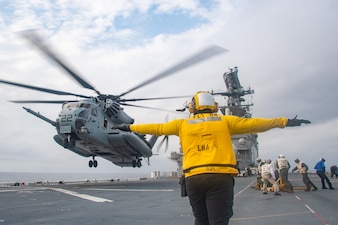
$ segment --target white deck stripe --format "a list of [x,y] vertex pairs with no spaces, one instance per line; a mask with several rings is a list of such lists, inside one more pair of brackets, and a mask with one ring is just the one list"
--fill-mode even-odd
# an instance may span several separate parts
[[306,204],[304,205],[313,213],[314,213],[316,212],[312,209]]
[[49,188],[52,190],[56,191],[73,196],[77,197],[91,201],[96,202],[114,202],[111,200],[97,197],[84,194],[80,194],[76,192],[72,191],[59,188]]
[[172,192],[175,190],[171,189],[112,189],[114,188],[109,189],[93,188],[89,188],[86,190],[90,190],[105,191],[112,191],[129,192]]
[[252,182],[241,190],[236,194],[234,196],[234,200],[243,192],[247,189],[253,185],[253,183],[257,182],[255,181]]

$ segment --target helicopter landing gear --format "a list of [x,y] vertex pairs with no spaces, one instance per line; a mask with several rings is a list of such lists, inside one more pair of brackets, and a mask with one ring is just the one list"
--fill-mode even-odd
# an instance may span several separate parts
[[139,169],[142,165],[141,160],[143,159],[138,158],[136,160],[135,158],[132,162],[132,166],[133,168],[138,167]]
[[98,165],[97,159],[96,161],[93,155],[93,160],[90,160],[89,163],[89,167],[92,168],[92,167],[96,168]]

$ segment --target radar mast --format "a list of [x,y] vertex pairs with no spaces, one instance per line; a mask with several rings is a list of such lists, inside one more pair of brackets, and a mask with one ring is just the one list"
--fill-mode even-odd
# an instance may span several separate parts
[[[254,90],[250,88],[244,89],[240,83],[238,76],[238,68],[234,67],[233,69],[229,69],[229,71],[224,73],[223,77],[227,90],[226,92],[222,92],[214,93],[222,96],[226,99],[226,105],[220,106],[220,110],[223,115],[232,115],[240,117],[250,118],[252,117],[251,108],[254,104],[249,100],[245,96],[254,94]],[[254,166],[256,162],[255,161],[258,155],[258,149],[257,134],[243,134],[239,135],[232,135],[232,142],[233,146],[236,155],[238,168],[242,171],[251,166]]]

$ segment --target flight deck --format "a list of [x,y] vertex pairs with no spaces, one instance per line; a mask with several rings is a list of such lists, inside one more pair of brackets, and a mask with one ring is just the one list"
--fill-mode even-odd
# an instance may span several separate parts
[[[33,184],[23,186],[1,185],[0,190],[0,224],[38,225],[42,224],[55,225],[59,224],[104,225],[108,224],[121,225],[156,225],[163,224],[167,225],[194,224],[194,219],[188,199],[180,197],[180,189],[177,178],[162,178],[158,179],[144,179],[129,181],[107,181],[63,183]],[[294,193],[281,192],[282,196],[275,196],[270,191],[267,196],[254,188],[256,177],[235,177],[234,215],[230,221],[230,225],[276,225],[280,224],[333,225],[338,224],[337,210],[338,206],[338,179],[330,179],[336,190],[322,190],[305,192],[300,174],[290,174],[289,180],[295,188]],[[310,174],[310,179],[320,188],[320,181],[316,174]]]

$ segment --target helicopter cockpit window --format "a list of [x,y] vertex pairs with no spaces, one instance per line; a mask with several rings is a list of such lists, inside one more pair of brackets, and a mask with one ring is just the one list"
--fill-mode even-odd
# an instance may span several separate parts
[[91,106],[91,104],[86,103],[70,102],[69,103],[65,103],[63,106],[63,108],[90,108]]
[[80,108],[90,108],[91,104],[85,103],[81,103],[79,107]]
[[92,105],[88,104],[82,104],[87,106],[86,107],[82,107],[78,108],[81,109],[83,108],[80,113],[78,113],[78,117],[85,118],[83,119],[88,119],[91,113],[91,108],[90,106]]
[[71,109],[72,108],[78,108],[79,106],[79,104],[77,103],[65,103],[63,106],[63,108],[67,108]]

